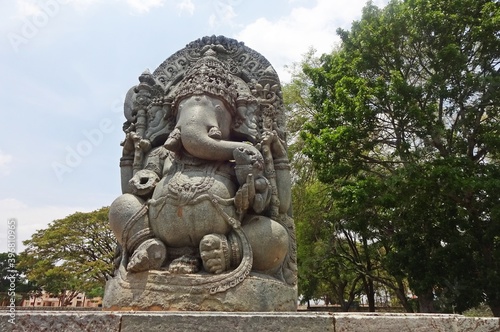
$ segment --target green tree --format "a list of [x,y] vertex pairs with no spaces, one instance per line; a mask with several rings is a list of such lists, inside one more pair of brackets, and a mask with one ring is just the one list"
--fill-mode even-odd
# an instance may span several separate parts
[[37,231],[30,239],[23,242],[26,248],[20,255],[19,267],[25,269],[29,280],[35,282],[46,292],[59,296],[62,307],[66,305],[80,292],[87,292],[93,295],[102,295],[105,283],[113,274],[114,269],[113,258],[116,241],[109,227],[108,216],[109,208],[105,207],[89,213],[77,212],[63,219],[56,220],[50,223],[48,228]]
[[292,196],[294,211],[294,218],[297,229],[299,282],[298,286],[302,301],[310,306],[310,301],[322,299],[327,303],[339,303],[344,304],[344,310],[348,310],[348,306],[344,299],[349,296],[345,291],[350,279],[344,275],[344,270],[339,268],[338,256],[333,254],[329,229],[331,225],[326,219],[328,199],[324,194],[328,192],[326,186],[318,181],[309,158],[303,154],[304,142],[298,134],[305,123],[313,118],[314,110],[309,102],[308,91],[311,84],[310,80],[301,70],[302,66],[306,64],[310,66],[318,65],[318,59],[315,55],[315,49],[310,49],[303,57],[302,62],[293,64],[289,69],[293,80],[283,86],[283,94],[288,120],[288,131],[293,134],[288,137],[288,150],[292,168]]
[[[16,302],[19,306],[25,298],[29,297],[29,295],[38,293],[39,289],[34,283],[27,280],[24,272],[27,272],[16,267],[19,255],[9,252],[11,253],[0,253],[0,305],[9,305],[10,295],[8,294],[14,292],[16,297]],[[11,283],[14,283],[15,287],[11,288]]]
[[298,135],[304,124],[312,120],[316,112],[309,92],[312,85],[311,79],[302,71],[302,67],[315,68],[320,67],[320,60],[312,49],[303,56],[302,62],[293,64],[291,68],[292,80],[283,86],[283,94],[288,116],[288,129],[292,134],[289,138],[289,156],[292,165],[293,183],[292,195],[294,210],[294,217],[297,228],[299,275],[299,291],[304,302],[321,298],[327,302],[340,304],[345,312],[349,310],[353,301],[363,294],[367,296],[370,311],[375,311],[375,294],[380,289],[390,292],[407,311],[413,310],[407,299],[407,286],[404,278],[391,276],[379,261],[386,251],[382,242],[375,243],[369,242],[366,231],[355,233],[345,227],[351,223],[344,219],[345,213],[337,201],[336,195],[346,193],[339,188],[333,188],[330,184],[320,183],[310,158],[303,153],[304,147],[304,140]]
[[360,20],[352,24],[351,30],[337,30],[342,42],[339,51],[323,56],[320,68],[304,66],[304,70],[313,84],[310,94],[316,112],[313,121],[308,124],[302,136],[306,145],[306,154],[312,159],[319,179],[337,189],[333,194],[338,211],[337,218],[346,221],[345,228],[362,234],[371,243],[380,243],[386,253],[379,263],[396,278],[407,278],[411,288],[418,297],[421,312],[435,311],[433,299],[437,296],[444,298],[459,312],[471,307],[483,300],[487,302],[496,316],[500,316],[500,267],[500,173],[499,154],[500,150],[499,117],[500,95],[496,92],[500,84],[500,4],[491,0],[409,0],[405,1],[393,0],[382,10],[368,2]]

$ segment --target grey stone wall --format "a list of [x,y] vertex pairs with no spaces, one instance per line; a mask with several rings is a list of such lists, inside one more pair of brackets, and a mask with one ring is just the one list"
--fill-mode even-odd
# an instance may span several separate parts
[[238,313],[204,312],[56,312],[37,312],[17,311],[15,315],[15,325],[9,322],[12,318],[8,312],[0,312],[0,331],[91,331],[132,332],[149,331],[153,332],[182,331],[253,331],[266,331],[351,332],[359,331],[412,332],[419,331],[432,332],[436,331],[445,332],[449,331],[458,332],[495,332],[500,331],[500,318],[469,318],[457,315],[413,314],[398,314],[372,313],[368,314],[352,313]]

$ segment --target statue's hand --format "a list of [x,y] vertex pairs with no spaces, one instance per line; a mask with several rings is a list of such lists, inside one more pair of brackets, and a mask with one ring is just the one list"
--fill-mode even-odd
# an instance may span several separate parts
[[125,139],[121,144],[123,147],[123,154],[124,156],[133,154],[135,150],[135,137],[139,137],[138,136],[135,132],[128,132],[126,135]]
[[132,192],[137,195],[142,196],[147,195],[152,192],[156,185],[160,179],[158,175],[153,171],[145,169],[143,170],[139,170],[132,178],[129,183],[132,188]]
[[255,198],[253,204],[253,208],[256,213],[260,213],[266,208],[270,201],[271,196],[270,193],[270,184],[268,180],[262,176],[255,180],[255,193],[256,191]]
[[263,132],[262,137],[261,145],[266,146],[270,149],[274,159],[282,158],[286,156],[287,155],[286,150],[284,146],[284,142],[280,139],[278,133],[274,130],[268,130]]
[[251,206],[256,213],[261,213],[266,207],[269,202],[270,195],[269,194],[269,183],[263,176],[255,180],[253,174],[248,174],[247,177],[246,183],[242,185],[235,195],[235,205],[237,209],[237,213],[241,215]]
[[145,152],[151,150],[151,143],[148,139],[144,139],[136,133],[137,132],[132,131],[127,133],[125,139],[121,144],[123,147],[123,155],[127,155],[132,154],[138,149],[139,149]]
[[140,139],[138,143],[139,148],[143,151],[145,152],[149,152],[147,151],[151,150],[151,142],[147,139]]
[[237,211],[237,213],[241,215],[246,212],[247,209],[253,204],[255,196],[255,183],[252,174],[248,174],[247,177],[246,183],[242,185],[236,194],[234,200]]

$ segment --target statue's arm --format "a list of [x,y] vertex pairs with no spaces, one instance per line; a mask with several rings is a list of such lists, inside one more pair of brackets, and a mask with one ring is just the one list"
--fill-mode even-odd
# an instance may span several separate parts
[[129,182],[131,188],[133,193],[140,196],[149,196],[153,191],[156,185],[160,181],[162,174],[162,170],[166,153],[164,147],[160,147],[152,150],[149,154],[146,159],[144,168],[136,172]]
[[271,155],[273,168],[274,184],[278,199],[278,212],[281,214],[287,214],[291,205],[291,183],[290,166],[284,141],[281,140],[276,130],[270,130],[265,132],[264,132],[262,144],[264,152],[263,155],[268,153]]
[[[132,131],[127,132],[124,140],[121,144],[123,148],[122,151],[122,157],[120,158],[121,180],[122,193],[132,193],[132,189],[129,182],[132,178],[134,174],[134,168],[133,170],[134,162],[135,146],[135,142],[138,136],[136,135],[135,131],[131,130]],[[130,123],[123,124],[129,128],[134,127]]]

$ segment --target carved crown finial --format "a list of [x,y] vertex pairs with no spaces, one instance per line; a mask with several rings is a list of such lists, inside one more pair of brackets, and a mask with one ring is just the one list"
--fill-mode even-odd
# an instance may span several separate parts
[[139,76],[139,80],[141,83],[145,83],[152,86],[156,83],[154,78],[149,69],[147,69]]
[[209,48],[204,52],[204,56],[210,56],[215,57],[217,56],[217,52],[211,47]]

